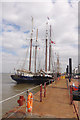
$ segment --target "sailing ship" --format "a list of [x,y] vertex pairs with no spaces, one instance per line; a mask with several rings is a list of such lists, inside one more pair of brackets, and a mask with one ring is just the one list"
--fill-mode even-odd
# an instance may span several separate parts
[[[45,71],[41,69],[40,71],[36,72],[36,61],[37,51],[37,47],[38,47],[36,43],[35,48],[35,72],[33,72],[35,73],[31,72],[31,63],[32,49],[32,45],[33,37],[32,39],[33,33],[33,16],[32,19],[32,29],[30,43],[30,50],[29,65],[29,70],[21,69],[22,70],[18,69],[15,74],[11,75],[11,78],[17,82],[18,83],[24,83],[39,84],[44,84],[44,82],[47,82],[52,79],[53,81],[53,76],[51,72],[49,72],[47,72],[47,47],[48,37],[47,39],[48,30],[46,30],[46,43],[45,58]],[[50,66],[51,62],[51,24],[50,26],[50,35],[49,50],[49,71],[50,71],[50,68],[51,64]],[[37,44],[38,36],[38,30],[37,28],[36,38],[36,42]]]

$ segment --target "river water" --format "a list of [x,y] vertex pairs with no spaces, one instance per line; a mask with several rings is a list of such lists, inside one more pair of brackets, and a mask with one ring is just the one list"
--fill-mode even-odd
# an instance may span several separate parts
[[[2,74],[2,92],[0,92],[0,97],[2,94],[2,100],[4,100],[17,94],[22,92],[27,89],[34,87],[36,85],[30,84],[18,84],[14,81],[11,79],[10,74],[4,74],[6,73]],[[18,95],[17,97],[13,98],[2,103],[2,115],[3,115],[10,110],[17,106],[18,106],[17,99],[18,101],[19,97]],[[32,90],[33,93],[37,93],[35,92],[39,91],[39,86],[36,90],[35,88],[34,91]],[[25,93],[21,95],[25,95],[24,96],[26,100],[26,93]],[[1,102],[1,98],[0,100]]]

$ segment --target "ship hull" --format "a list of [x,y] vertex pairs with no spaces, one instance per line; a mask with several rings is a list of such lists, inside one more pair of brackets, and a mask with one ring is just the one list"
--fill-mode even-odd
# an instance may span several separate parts
[[50,81],[48,80],[52,79],[52,77],[38,76],[32,76],[34,77],[27,76],[13,75],[11,75],[11,78],[18,83],[23,83],[36,84],[45,84],[43,83]]

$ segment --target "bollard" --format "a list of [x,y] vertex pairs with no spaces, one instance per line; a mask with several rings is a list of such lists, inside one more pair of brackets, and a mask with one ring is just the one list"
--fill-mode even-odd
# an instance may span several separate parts
[[44,97],[46,97],[46,81],[44,84]]
[[40,102],[42,102],[42,83],[40,86]]
[[17,99],[17,103],[20,105],[18,106],[22,106],[24,104],[25,100],[24,96],[20,96],[19,99],[18,101]]
[[70,88],[70,104],[72,104],[73,100],[72,89],[73,89],[71,85]]

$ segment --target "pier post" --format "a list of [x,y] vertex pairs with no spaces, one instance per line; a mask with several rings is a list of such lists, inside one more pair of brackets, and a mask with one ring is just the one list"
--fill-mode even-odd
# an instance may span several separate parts
[[72,104],[73,100],[72,90],[72,86],[70,86],[70,104]]
[[[52,89],[53,87],[53,79],[52,81]],[[55,84],[55,81],[54,82]]]
[[40,102],[42,102],[42,83],[40,86]]
[[67,88],[67,90],[69,86],[68,85],[68,80],[66,79]]
[[49,86],[50,84],[50,79],[49,81]]
[[52,81],[52,89],[53,87],[53,79]]
[[52,85],[52,79],[51,81],[51,87]]
[[52,81],[51,79],[51,83],[52,85]]
[[46,97],[46,81],[44,84],[44,97]]
[[29,90],[27,88],[26,95],[26,113],[28,111],[27,106],[27,102]]

